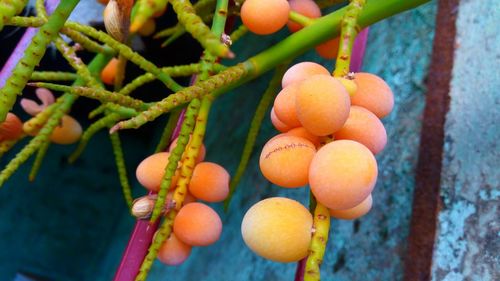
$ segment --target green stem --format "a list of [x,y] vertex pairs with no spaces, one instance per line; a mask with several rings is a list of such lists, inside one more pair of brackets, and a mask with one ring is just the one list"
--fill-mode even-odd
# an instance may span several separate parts
[[31,76],[31,80],[42,81],[73,81],[77,79],[78,75],[75,73],[68,72],[50,71],[34,71]]
[[163,131],[157,146],[155,150],[155,153],[157,153],[165,150],[167,147],[171,138],[173,132],[175,128],[179,118],[181,111],[180,109],[176,109],[178,110],[173,110],[170,114],[166,125]]
[[41,27],[33,38],[24,55],[14,69],[11,75],[7,80],[4,87],[0,89],[0,122],[4,121],[8,112],[11,110],[16,100],[16,96],[20,94],[28,81],[36,65],[38,65],[42,58],[50,42],[55,38],[76,5],[78,4],[79,0],[67,0],[61,2],[45,24]]
[[288,64],[281,64],[276,70],[271,80],[258,105],[251,123],[238,167],[230,182],[230,189],[229,194],[224,203],[224,208],[227,213],[232,198],[237,186],[245,171],[251,156],[255,142],[263,120],[266,114],[267,110],[277,93],[277,89],[281,86],[281,80],[284,73],[287,69]]
[[110,138],[117,167],[120,182],[122,189],[123,194],[128,207],[131,209],[133,200],[131,189],[128,179],[127,174],[125,162],[123,153],[120,139],[118,134],[110,135]]
[[365,0],[352,0],[348,6],[342,19],[342,25],[340,38],[339,45],[339,49],[336,61],[336,65],[333,74],[336,77],[346,77],[349,73],[351,57],[352,50],[355,39],[359,31],[359,27],[357,25],[357,19],[362,11],[365,4]]
[[306,264],[304,277],[304,281],[320,281],[320,266],[322,262],[326,247],[328,239],[330,224],[330,217],[329,210],[325,206],[318,202],[316,202],[315,211],[314,209],[313,228],[314,232],[313,232],[309,249],[309,255]]
[[314,19],[312,19],[308,17],[294,11],[290,11],[289,15],[289,19],[294,22],[299,24],[303,26],[303,27],[308,26],[314,23]]

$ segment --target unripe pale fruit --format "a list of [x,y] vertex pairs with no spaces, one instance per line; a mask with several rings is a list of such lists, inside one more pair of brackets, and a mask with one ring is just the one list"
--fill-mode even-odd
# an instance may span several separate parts
[[308,255],[308,249],[311,239],[311,233],[313,220],[312,216],[306,208],[297,201],[286,198],[278,197],[264,199],[252,206],[246,213],[243,219],[241,229],[243,238],[247,246],[255,253],[267,259],[280,262],[292,262],[297,261]]
[[270,114],[270,118],[273,125],[277,130],[283,133],[289,131],[291,128],[278,118],[275,113],[274,108],[272,108]]
[[394,97],[392,91],[386,82],[379,77],[373,74],[360,72],[355,74],[355,78],[354,80],[357,86],[357,90],[351,98],[352,104],[364,107],[373,113],[379,118],[382,118],[386,116],[392,111],[394,104]]
[[229,192],[229,185],[230,177],[228,172],[221,166],[215,163],[207,162],[201,162],[195,166],[191,180],[189,184],[189,192],[195,197],[208,202],[219,202],[225,199]]
[[305,128],[301,127],[296,127],[298,128],[294,128],[285,133],[285,135],[295,136],[303,138],[308,140],[312,143],[317,147],[320,145],[320,138],[307,131]]
[[307,140],[299,137],[285,135],[280,137],[274,138],[267,142],[262,151],[260,158],[260,168],[265,178],[277,185],[290,188],[299,187],[306,185],[308,181],[308,170],[310,163],[316,152],[314,144]]
[[168,239],[163,243],[159,250],[157,257],[162,263],[169,265],[178,265],[182,263],[189,257],[192,247],[179,240],[173,232]]
[[[136,170],[136,176],[140,184],[142,185],[147,189],[155,192],[159,191],[161,182],[163,177],[165,173],[165,169],[168,163],[168,159],[171,153],[165,152],[161,152],[152,155],[143,160],[139,165]],[[172,179],[171,187],[174,186],[177,181],[178,175],[177,171]]]
[[325,136],[334,133],[343,126],[349,115],[350,101],[348,93],[342,84],[336,79],[329,75],[313,75],[299,84],[299,90],[296,97],[296,107],[298,119],[304,128],[313,134],[319,136]]
[[290,6],[286,0],[268,0],[264,1],[260,0],[246,0],[241,7],[241,18],[243,23],[251,32],[262,35],[271,34],[285,26],[288,21],[288,15],[290,10]]
[[[312,19],[321,17],[321,11],[319,7],[314,1],[310,0],[289,0],[289,3],[291,10]],[[288,21],[287,25],[289,29],[291,32],[295,32],[303,28],[301,25],[292,21]]]
[[[202,144],[198,153],[197,160],[196,158],[196,163],[199,163],[203,161],[206,155],[206,147]],[[169,152],[170,152],[174,149],[177,144],[178,138],[177,138],[173,140],[169,147]],[[186,146],[187,148],[191,142],[191,136],[188,143]]]
[[326,59],[333,59],[337,57],[338,56],[339,42],[339,37],[336,38],[332,39],[331,39],[315,47],[315,49],[319,56]]
[[186,205],[181,208],[174,221],[173,231],[178,238],[185,243],[192,246],[207,246],[214,243],[219,239],[222,229],[222,221],[216,212],[208,206],[201,203],[195,202]]
[[312,192],[317,200],[326,206],[327,208],[336,210],[352,208],[361,203],[372,191],[375,185],[378,173],[376,160],[370,150],[361,144],[357,142],[349,140],[339,140],[327,144],[318,150],[310,165],[309,174],[309,182]]
[[283,76],[282,81],[282,89],[293,83],[300,82],[314,75],[322,74],[326,75],[330,75],[330,72],[326,68],[319,64],[312,62],[303,62],[296,64],[291,67],[287,70]]
[[58,144],[71,144],[77,142],[80,138],[82,134],[82,128],[78,121],[68,115],[64,115],[61,120],[61,124],[55,127],[50,137],[51,141]]
[[274,103],[274,111],[279,120],[280,120],[284,123],[289,127],[293,128],[301,126],[300,122],[297,116],[295,103],[296,97],[298,90],[298,83],[294,83],[289,85],[285,88],[281,90],[279,94],[276,97]]
[[372,206],[372,197],[371,193],[368,197],[359,204],[352,208],[343,210],[329,210],[332,217],[339,219],[349,220],[353,220],[363,216],[369,212]]
[[336,140],[347,139],[356,141],[366,146],[374,154],[376,154],[383,150],[387,142],[387,135],[383,124],[378,117],[368,110],[359,106],[351,106],[349,116],[343,127],[335,133],[334,137]]

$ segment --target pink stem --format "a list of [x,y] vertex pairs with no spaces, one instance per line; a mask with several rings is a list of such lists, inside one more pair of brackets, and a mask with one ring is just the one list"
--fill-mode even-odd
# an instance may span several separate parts
[[[366,46],[369,29],[368,27],[360,32],[357,36],[354,43],[353,48],[351,55],[350,72],[359,72],[361,69],[363,60],[365,53]],[[297,265],[294,281],[303,281],[304,279],[305,270],[307,259],[307,257],[298,262]]]

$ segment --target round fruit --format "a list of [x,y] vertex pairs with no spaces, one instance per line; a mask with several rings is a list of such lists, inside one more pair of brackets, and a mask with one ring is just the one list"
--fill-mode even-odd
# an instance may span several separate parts
[[[321,17],[321,11],[319,7],[314,1],[310,0],[289,0],[290,9],[296,12],[309,18],[317,18]],[[301,25],[292,21],[288,21],[287,25],[289,29],[291,32],[295,32],[303,28]]]
[[228,172],[221,166],[215,163],[207,162],[201,162],[195,166],[191,180],[189,184],[189,192],[195,197],[208,202],[219,202],[225,199],[229,192],[229,183],[230,177]]
[[308,140],[316,146],[316,147],[320,145],[320,138],[307,131],[305,128],[301,127],[296,127],[298,128],[294,128],[285,133],[285,135],[295,136],[303,138]]
[[373,154],[377,154],[384,148],[387,142],[387,135],[384,126],[378,117],[368,110],[359,106],[351,106],[349,116],[343,127],[338,131],[336,132],[334,137],[336,140],[347,139],[356,141],[366,146]]
[[351,98],[352,104],[364,107],[373,113],[379,118],[382,118],[386,116],[392,111],[394,104],[394,96],[388,84],[381,78],[373,74],[360,72],[355,74],[355,78],[354,80],[357,85],[357,90]]
[[290,6],[286,0],[268,0],[264,1],[260,0],[246,0],[241,7],[241,18],[245,26],[254,33],[262,35],[271,34],[279,30],[287,23]]
[[349,140],[339,140],[327,144],[318,150],[310,165],[309,174],[309,181],[311,189],[316,199],[327,207],[335,210],[352,208],[361,203],[372,191],[376,182],[378,170],[376,161],[370,150],[361,144],[357,142]]
[[78,121],[68,115],[64,115],[61,120],[61,124],[55,127],[50,137],[51,141],[58,144],[71,144],[77,142],[80,138],[82,134],[82,128]]
[[271,139],[264,147],[260,156],[260,168],[265,178],[277,185],[284,187],[300,187],[306,185],[308,181],[308,171],[310,163],[316,152],[314,144],[307,140],[299,137],[285,135],[280,137]]
[[324,67],[316,63],[312,62],[302,62],[297,64],[296,64],[291,67],[287,70],[283,76],[282,81],[282,88],[286,88],[289,85],[296,82],[300,82],[314,75],[322,74],[326,75],[330,75],[329,71]]
[[168,239],[164,242],[160,248],[157,256],[160,261],[165,264],[170,265],[178,265],[182,263],[189,257],[192,247],[184,243],[177,238],[173,232]]
[[350,101],[348,93],[342,84],[336,79],[329,75],[313,75],[299,84],[299,90],[296,96],[296,105],[297,115],[303,127],[308,131],[317,136],[325,136],[334,133],[343,126],[349,115]]
[[6,116],[6,118],[4,122],[0,123],[0,141],[17,139],[22,135],[23,131],[23,124],[22,122],[14,113],[8,112]]
[[137,32],[140,36],[142,36],[146,37],[151,35],[155,32],[156,26],[154,19],[148,19]]
[[[168,163],[168,159],[171,153],[165,152],[161,152],[152,155],[143,160],[139,165],[136,170],[136,176],[140,184],[142,185],[147,189],[155,192],[159,191],[161,182],[163,177],[165,173],[165,169]],[[177,171],[172,180],[171,187],[175,186],[178,176]]]
[[106,84],[111,85],[113,85],[116,74],[118,63],[118,59],[114,58],[112,58],[104,68],[102,71],[100,76],[102,81]]
[[252,206],[246,213],[243,219],[241,229],[243,238],[247,246],[255,253],[267,259],[280,262],[292,262],[297,261],[308,255],[308,249],[311,239],[311,233],[313,220],[312,216],[306,208],[297,201],[286,198],[278,197],[264,199]]
[[275,128],[279,131],[283,133],[289,131],[291,128],[278,118],[275,113],[274,108],[271,109],[270,118],[272,123]]
[[175,234],[180,240],[189,245],[196,246],[207,246],[214,243],[219,239],[222,229],[222,221],[216,212],[208,206],[201,203],[196,202],[185,205],[181,208],[174,221],[173,229]]
[[280,120],[284,123],[289,127],[293,128],[301,126],[300,122],[297,116],[295,103],[296,97],[298,90],[298,84],[294,83],[289,85],[285,88],[281,90],[279,94],[276,97],[274,103],[274,111],[279,120]]
[[338,219],[351,220],[356,219],[363,216],[369,212],[372,206],[372,197],[371,193],[368,197],[359,204],[352,208],[343,210],[330,210],[330,215]]
[[339,44],[339,37],[332,39],[325,42],[315,47],[316,52],[322,57],[326,59],[334,59],[336,58],[338,54]]

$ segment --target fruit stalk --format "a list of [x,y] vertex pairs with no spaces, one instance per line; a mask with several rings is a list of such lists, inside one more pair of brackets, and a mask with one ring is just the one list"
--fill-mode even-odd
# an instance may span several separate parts
[[320,280],[320,268],[326,248],[326,246],[328,239],[330,224],[330,217],[329,210],[321,203],[317,202],[314,212],[313,225],[313,229],[314,231],[312,235],[311,242],[309,250],[309,255],[307,259],[305,268],[304,281],[316,281]]
[[58,32],[63,26],[66,20],[78,2],[78,0],[69,0],[61,2],[45,24],[41,27],[33,38],[30,44],[27,48],[22,59],[17,64],[4,86],[0,90],[0,122],[5,120],[7,114],[13,106],[16,100],[16,96],[21,93],[33,71],[36,65],[38,65],[42,58],[50,42],[56,37]]

